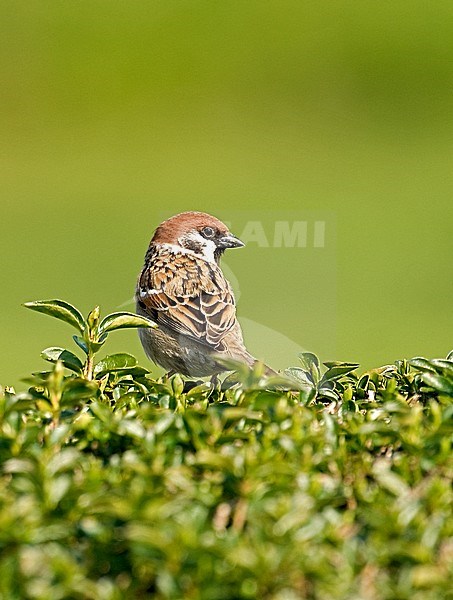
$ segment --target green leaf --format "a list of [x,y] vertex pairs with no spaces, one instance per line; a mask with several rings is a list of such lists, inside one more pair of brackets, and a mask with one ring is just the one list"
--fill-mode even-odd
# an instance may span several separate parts
[[110,408],[105,404],[99,402],[99,401],[95,401],[90,404],[90,410],[102,423],[108,424],[112,419],[112,412]]
[[326,397],[333,400],[339,400],[339,395],[334,391],[328,388],[324,387],[320,388],[318,393],[320,397]]
[[183,392],[184,388],[184,383],[179,373],[177,373],[170,379],[170,383],[174,396],[176,397],[180,397]]
[[350,362],[346,361],[326,361],[328,362],[323,362],[323,365],[327,367],[329,369],[334,367],[345,366],[353,366],[358,367],[359,363]]
[[84,339],[76,335],[73,335],[73,339],[78,346],[86,353],[84,354],[88,354],[88,347]]
[[353,390],[351,386],[352,385],[348,385],[344,391],[343,394],[343,401],[345,402],[349,402],[352,400],[353,396]]
[[439,392],[444,393],[448,395],[453,396],[453,384],[446,378],[436,373],[431,372],[427,371],[421,375],[423,381],[430,386]]
[[105,337],[104,336],[102,337],[105,338],[101,340],[97,342],[91,341],[89,343],[90,348],[93,353],[97,353],[102,347],[108,334],[105,334]]
[[[139,366],[134,366],[136,367],[128,367],[124,369],[124,375],[126,375],[135,379],[143,378],[144,377],[150,373],[151,372],[147,369],[143,367]],[[122,376],[122,369],[119,369],[119,372]]]
[[95,365],[94,372],[97,379],[110,372],[123,370],[137,366],[137,359],[132,355],[125,353],[119,353],[106,356]]
[[61,404],[66,406],[75,404],[82,400],[95,397],[98,390],[98,385],[94,382],[81,378],[73,378],[65,381],[63,394]]
[[365,373],[360,378],[357,384],[357,388],[364,390],[366,390],[368,386],[370,379],[370,378],[369,374]]
[[433,366],[437,369],[443,370],[441,371],[448,373],[449,377],[453,375],[453,361],[451,360],[439,359],[434,359],[430,361]]
[[[275,375],[271,375],[266,381],[265,385],[267,390],[299,390],[304,384],[296,380],[290,376],[288,377],[286,373],[278,373]],[[309,383],[305,385],[313,385]]]
[[124,419],[119,423],[118,431],[119,435],[127,435],[134,438],[141,439],[145,438],[146,431],[142,424],[136,420],[130,420]]
[[319,361],[318,357],[314,354],[309,352],[305,352],[298,355],[303,369],[308,373],[309,373],[315,385],[317,385],[319,381],[320,377]]
[[12,410],[20,412],[34,408],[36,402],[36,398],[32,394],[28,392],[22,392],[22,393],[9,396],[8,400],[5,404],[5,413]]
[[3,463],[3,469],[4,473],[21,473],[19,474],[31,473],[35,470],[35,466],[33,462],[29,459],[23,458],[12,458]]
[[95,329],[98,324],[100,316],[100,307],[96,306],[89,314],[87,318],[87,322],[90,330],[91,330]]
[[303,368],[307,371],[311,371],[311,368],[313,364],[316,368],[316,370],[319,370],[319,365],[320,365],[318,357],[314,354],[309,352],[304,352],[306,353],[301,353],[299,354],[299,358]]
[[307,405],[313,400],[315,399],[316,395],[316,389],[313,387],[305,387],[301,390],[300,395],[300,400],[302,404]]
[[79,358],[75,354],[65,349],[58,347],[51,347],[44,349],[41,353],[41,357],[50,362],[54,363],[60,360],[65,367],[76,372],[77,373],[81,373],[83,369],[83,365]]
[[285,374],[299,382],[305,385],[313,386],[313,381],[311,373],[310,373],[299,367],[292,367],[285,369]]
[[85,330],[86,322],[81,313],[72,305],[62,300],[55,299],[53,300],[35,301],[24,303],[26,308],[49,315],[66,322],[82,332]]
[[204,382],[198,385],[197,385],[190,389],[187,393],[187,397],[189,398],[193,397],[195,398],[202,399],[206,394],[210,392],[211,388],[210,384],[206,382]]
[[410,358],[409,363],[410,365],[420,370],[426,370],[435,372],[435,367],[426,359],[422,357],[415,357],[411,359]]
[[257,410],[265,410],[267,411],[275,407],[278,401],[281,396],[281,393],[273,391],[261,391],[255,399],[253,403],[253,408]]
[[408,493],[409,487],[407,483],[403,478],[393,471],[392,472],[390,463],[384,459],[378,459],[372,467],[372,472],[376,480],[379,484],[381,486],[397,497]]
[[115,313],[112,313],[104,318],[101,323],[99,328],[101,333],[106,333],[114,330],[128,328],[156,328],[157,326],[153,321],[149,319],[130,312],[119,312]]
[[[323,376],[322,381],[332,380],[336,379],[357,369],[357,367],[360,365],[356,363],[341,363],[337,365],[332,366],[325,372]],[[326,364],[332,364],[331,362]]]
[[[73,448],[63,448],[56,454],[50,459],[46,466],[48,473],[54,477],[59,473],[70,471],[73,471],[76,466],[80,460],[80,456],[77,450]],[[62,433],[64,434],[64,430]]]

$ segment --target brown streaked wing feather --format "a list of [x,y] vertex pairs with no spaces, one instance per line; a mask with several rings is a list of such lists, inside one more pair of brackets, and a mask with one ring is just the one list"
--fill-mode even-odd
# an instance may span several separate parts
[[159,324],[166,326],[181,334],[186,335],[206,344],[217,351],[224,350],[222,341],[227,332],[233,327],[236,321],[236,313],[234,297],[230,287],[218,266],[187,254],[175,253],[166,248],[156,250],[151,254],[149,263],[143,270],[139,280],[138,292],[149,292],[139,297]]

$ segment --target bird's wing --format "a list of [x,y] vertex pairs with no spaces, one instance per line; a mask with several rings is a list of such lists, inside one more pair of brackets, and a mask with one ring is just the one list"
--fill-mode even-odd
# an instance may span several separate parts
[[234,295],[219,266],[189,254],[160,249],[151,254],[140,276],[137,288],[137,299],[140,304],[159,325],[163,325],[182,335],[188,336],[218,351],[224,350],[223,338],[236,324],[236,312]]

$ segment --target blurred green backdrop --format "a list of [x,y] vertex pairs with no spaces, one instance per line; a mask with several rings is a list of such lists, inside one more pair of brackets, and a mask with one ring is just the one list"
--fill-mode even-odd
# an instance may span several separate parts
[[[17,384],[20,377],[44,367],[38,352],[47,345],[71,345],[69,327],[21,308],[22,301],[58,297],[74,303],[85,312],[98,303],[104,312],[117,309],[130,298],[151,232],[161,218],[188,209],[206,210],[230,221],[238,234],[248,219],[263,220],[266,229],[276,220],[322,220],[327,224],[325,248],[265,249],[254,244],[226,256],[226,265],[240,285],[239,309],[249,347],[276,367],[295,364],[297,347],[314,350],[324,359],[358,360],[367,368],[412,355],[443,356],[452,348],[453,32],[452,1],[266,1],[84,1],[4,0],[0,5],[1,109],[1,277],[1,383]],[[145,361],[134,331],[115,333],[107,350],[131,351]]]

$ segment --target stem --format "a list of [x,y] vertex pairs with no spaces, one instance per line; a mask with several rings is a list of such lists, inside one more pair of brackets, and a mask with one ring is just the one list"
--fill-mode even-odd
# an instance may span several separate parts
[[59,425],[60,411],[60,405],[61,395],[51,391],[50,399],[52,407],[52,421],[50,425],[50,429],[55,429]]
[[91,349],[90,347],[89,347],[86,361],[84,369],[84,375],[86,379],[91,381],[93,378],[94,358],[94,354]]

